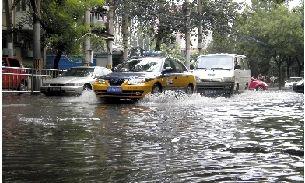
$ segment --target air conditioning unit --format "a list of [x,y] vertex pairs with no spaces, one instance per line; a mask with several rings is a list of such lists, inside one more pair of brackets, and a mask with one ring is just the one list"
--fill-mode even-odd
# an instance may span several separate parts
[[[5,54],[5,56],[9,55],[9,49],[7,48],[2,48],[2,55],[4,56]],[[13,56],[14,54],[14,57],[16,52],[14,48],[13,50]]]
[[29,57],[33,57],[33,52],[34,51],[30,50],[26,52],[28,54],[25,56]]

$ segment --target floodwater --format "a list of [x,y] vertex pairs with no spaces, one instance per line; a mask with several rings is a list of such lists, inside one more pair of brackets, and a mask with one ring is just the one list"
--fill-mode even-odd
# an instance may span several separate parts
[[108,104],[96,99],[94,93],[86,91],[81,97],[46,97],[42,95],[3,95],[2,106],[2,153],[2,178],[4,182],[143,182],[297,182],[304,182],[304,95],[288,91],[270,91],[260,92],[250,91],[227,98],[220,97],[216,98],[203,97],[197,94],[190,96],[185,96],[170,92],[156,96],[150,96],[136,103]]

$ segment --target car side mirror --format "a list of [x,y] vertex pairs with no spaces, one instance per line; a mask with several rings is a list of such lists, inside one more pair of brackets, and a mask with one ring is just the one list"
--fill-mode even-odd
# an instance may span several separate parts
[[190,70],[194,70],[195,68],[195,67],[192,63],[190,66]]
[[237,70],[237,69],[241,69],[241,66],[239,65],[235,65],[234,69]]

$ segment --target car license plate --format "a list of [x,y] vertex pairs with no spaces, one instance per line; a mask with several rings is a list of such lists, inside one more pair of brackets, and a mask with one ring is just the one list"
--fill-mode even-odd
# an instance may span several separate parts
[[61,90],[61,88],[59,87],[52,87],[48,89],[52,92],[60,92]]
[[208,95],[212,95],[217,93],[216,90],[205,90],[204,93]]
[[111,86],[107,88],[107,92],[110,93],[112,93],[117,94],[122,92],[121,87],[115,87]]

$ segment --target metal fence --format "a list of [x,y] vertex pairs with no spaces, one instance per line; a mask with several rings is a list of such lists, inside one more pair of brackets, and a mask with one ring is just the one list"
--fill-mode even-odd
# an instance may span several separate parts
[[36,92],[40,92],[40,87],[46,78],[47,79],[53,78],[57,77],[64,72],[63,70],[51,69],[45,69],[39,70],[30,68],[8,67],[2,67],[2,92],[32,92],[32,93]]

